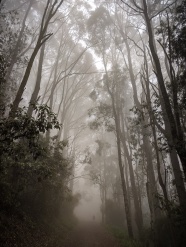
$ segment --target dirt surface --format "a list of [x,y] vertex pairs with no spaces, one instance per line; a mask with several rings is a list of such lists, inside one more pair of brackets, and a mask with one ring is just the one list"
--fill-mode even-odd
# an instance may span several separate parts
[[99,224],[93,222],[91,223],[82,223],[77,226],[72,232],[70,232],[63,246],[66,247],[120,247],[120,245],[118,244],[116,239],[112,236]]

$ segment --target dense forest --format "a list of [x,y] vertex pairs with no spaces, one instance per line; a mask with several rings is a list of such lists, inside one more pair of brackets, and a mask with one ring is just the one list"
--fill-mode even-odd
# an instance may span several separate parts
[[[0,241],[3,247],[24,246],[47,246],[51,247],[72,246],[177,247],[184,247],[186,243],[186,65],[186,0],[18,0],[0,0]],[[100,203],[100,217],[92,210],[90,217],[94,224],[101,224],[105,231],[117,240],[118,245],[111,244],[95,245],[91,241],[85,245],[69,244],[65,242],[78,224],[78,217],[73,213],[83,197],[93,205],[94,197],[91,193],[91,188],[96,188]],[[83,193],[84,188],[88,188],[90,198]],[[78,180],[82,182],[84,187],[78,185]]]

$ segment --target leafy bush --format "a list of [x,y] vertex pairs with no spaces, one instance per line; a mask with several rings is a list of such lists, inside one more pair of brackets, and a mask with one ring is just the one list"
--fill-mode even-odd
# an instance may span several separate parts
[[[73,216],[73,210],[79,198],[73,197],[67,186],[69,174],[71,173],[72,161],[63,157],[63,149],[68,144],[64,141],[56,143],[56,138],[52,138],[47,144],[44,135],[47,131],[53,128],[59,129],[60,125],[54,113],[52,113],[49,107],[45,105],[39,106],[34,106],[35,112],[35,117],[30,118],[27,114],[27,107],[20,108],[16,113],[14,118],[10,117],[0,119],[0,205],[0,218],[4,219],[4,224],[0,225],[1,231],[5,233],[8,231],[11,235],[11,225],[19,225],[19,229],[24,228],[24,224],[33,225],[29,222],[34,222],[34,224],[43,224],[46,228],[54,229],[61,228],[62,222],[67,217],[74,224],[76,219]],[[12,221],[12,216],[15,220]]]

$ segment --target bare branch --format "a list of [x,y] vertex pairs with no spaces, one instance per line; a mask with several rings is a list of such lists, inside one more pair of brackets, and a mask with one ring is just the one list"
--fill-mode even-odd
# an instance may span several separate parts
[[138,9],[136,9],[127,3],[123,0],[120,1],[134,11],[140,14],[143,14],[143,11],[140,10],[143,10],[139,7],[137,6],[139,5],[134,6]]
[[175,1],[171,3],[159,11],[151,17],[150,16],[150,20],[151,20],[155,17],[159,15],[159,14],[163,12],[171,6],[175,4],[177,1],[178,0],[175,0]]

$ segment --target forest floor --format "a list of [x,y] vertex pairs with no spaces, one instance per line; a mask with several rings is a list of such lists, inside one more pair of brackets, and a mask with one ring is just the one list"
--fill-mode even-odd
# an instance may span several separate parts
[[118,242],[104,227],[97,223],[93,222],[88,222],[84,223],[80,223],[70,232],[69,233],[64,243],[63,247],[119,247],[121,246]]
[[60,226],[60,224],[54,228],[48,228],[44,225],[39,225],[35,223],[28,219],[24,220],[19,218],[15,216],[10,217],[6,217],[0,214],[0,246],[5,247],[121,247],[125,246],[125,240],[121,242],[119,238],[115,239],[113,232],[96,222],[76,223],[68,227]]

